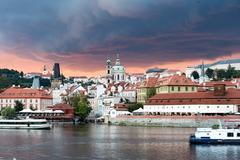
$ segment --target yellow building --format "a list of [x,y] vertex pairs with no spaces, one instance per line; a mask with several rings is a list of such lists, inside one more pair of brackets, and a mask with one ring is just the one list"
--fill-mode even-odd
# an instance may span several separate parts
[[141,83],[137,90],[137,102],[140,103],[145,103],[146,100],[156,94],[156,90],[155,86],[157,82],[158,78],[156,77],[151,77]]
[[156,92],[157,94],[166,93],[184,93],[193,92],[197,92],[198,85],[191,80],[190,78],[186,78],[186,76],[184,75],[175,75],[173,76],[166,77],[162,78],[159,78],[157,82],[155,88],[156,86]]

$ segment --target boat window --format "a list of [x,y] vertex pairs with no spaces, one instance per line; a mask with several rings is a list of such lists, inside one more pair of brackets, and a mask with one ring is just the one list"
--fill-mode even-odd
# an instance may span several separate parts
[[237,137],[240,137],[240,133],[237,133]]
[[233,137],[235,135],[231,132],[229,132],[228,134],[227,132],[227,137]]

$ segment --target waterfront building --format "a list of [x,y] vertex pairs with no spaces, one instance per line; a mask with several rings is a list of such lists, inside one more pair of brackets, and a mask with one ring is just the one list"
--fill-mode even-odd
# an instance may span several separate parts
[[144,106],[144,110],[146,114],[155,115],[200,115],[198,114],[205,115],[214,115],[218,114],[219,115],[240,113],[240,90],[236,89],[228,89],[227,91],[224,84],[218,84],[214,86],[214,91],[205,91],[189,93],[172,93],[158,94],[150,98],[149,99]]
[[157,94],[164,93],[174,93],[191,92],[197,92],[198,84],[194,83],[190,78],[186,78],[186,76],[184,75],[173,75],[168,77],[158,78],[158,79],[155,86],[156,88],[156,92]]
[[49,106],[52,106],[52,96],[44,90],[42,89],[23,88],[17,87],[10,87],[0,94],[0,107],[1,109],[5,107],[14,107],[16,101],[21,101],[19,102],[23,103],[25,109],[33,108],[34,109],[42,110]]
[[120,103],[121,99],[121,97],[119,96],[108,96],[104,95],[106,96],[100,96],[98,99],[98,108],[96,114],[99,115],[104,116],[109,115],[109,112],[111,108],[113,108],[114,105],[118,103]]
[[110,107],[109,114],[111,118],[116,118],[118,116],[128,115],[132,115],[132,113],[128,111],[128,108],[126,104],[118,103],[120,104],[115,104],[111,109]]

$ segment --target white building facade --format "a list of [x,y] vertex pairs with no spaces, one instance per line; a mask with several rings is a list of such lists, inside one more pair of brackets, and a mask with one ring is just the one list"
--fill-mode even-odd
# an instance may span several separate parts
[[21,102],[24,106],[25,109],[29,109],[31,108],[39,110],[43,110],[47,108],[48,107],[53,105],[53,100],[51,95],[45,91],[40,89],[21,88],[19,87],[12,87],[5,90],[5,91],[0,94],[0,107],[1,109],[5,107],[14,107],[16,102],[17,101]]

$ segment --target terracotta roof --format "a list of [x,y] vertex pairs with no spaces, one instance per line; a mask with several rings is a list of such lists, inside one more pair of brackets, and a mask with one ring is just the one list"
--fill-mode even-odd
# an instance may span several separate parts
[[0,98],[35,98],[48,99],[52,99],[52,96],[50,95],[45,91],[41,89],[24,88],[16,87],[12,87],[5,90],[5,91],[0,94]]
[[197,104],[240,104],[240,90],[234,89],[229,89],[225,92],[227,93],[223,96],[218,96],[214,95],[214,91],[197,92],[189,93],[174,93],[158,94],[150,98],[146,103],[146,104],[155,105],[160,105],[158,104],[165,105],[170,105]]
[[164,78],[159,78],[156,84],[157,88],[159,86],[198,86],[197,84],[193,82],[190,78],[188,78],[184,75],[172,75],[174,76],[162,77]]
[[148,88],[156,87],[155,86],[157,82],[158,78],[159,77],[150,77],[143,82],[143,87]]
[[114,107],[117,111],[128,111],[128,106],[126,104],[120,103],[119,104],[115,104]]
[[61,110],[70,109],[74,109],[71,105],[63,103],[58,103],[60,104],[56,104],[51,108],[54,110]]

